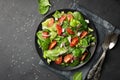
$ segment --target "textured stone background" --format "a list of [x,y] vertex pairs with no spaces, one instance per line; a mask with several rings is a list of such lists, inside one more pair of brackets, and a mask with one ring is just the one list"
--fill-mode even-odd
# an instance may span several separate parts
[[[61,80],[57,75],[47,69],[40,67],[39,64],[38,65],[40,59],[36,51],[34,44],[34,38],[35,32],[38,26],[40,21],[42,20],[44,16],[40,15],[37,10],[38,5],[37,4],[37,0],[0,0],[0,80]],[[72,0],[50,0],[50,1],[52,5],[50,10],[49,13],[57,9],[67,8],[71,8],[74,3],[74,2],[80,4],[92,12],[96,14],[104,19],[108,21],[118,28],[120,28],[120,2],[119,0]],[[120,38],[117,45],[113,50],[112,49],[109,53],[105,61],[106,62],[103,68],[104,68],[101,80],[120,80],[119,73],[120,75],[120,69],[119,71],[120,66],[119,62],[120,58],[119,59],[120,53],[119,55],[120,49]]]

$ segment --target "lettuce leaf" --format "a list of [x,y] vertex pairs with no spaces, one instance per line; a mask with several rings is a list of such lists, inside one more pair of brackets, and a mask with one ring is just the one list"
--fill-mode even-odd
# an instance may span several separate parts
[[84,47],[88,47],[89,45],[87,39],[88,38],[83,38],[83,40],[82,38],[78,44],[79,46]]
[[56,31],[56,24],[58,23],[54,23],[51,27],[48,27],[48,23],[50,20],[50,18],[49,18],[43,22],[42,23],[42,29],[45,30],[43,29],[48,29],[50,31]]
[[70,26],[75,27],[81,24],[80,21],[76,20],[77,19],[72,19],[70,22]]
[[38,31],[37,34],[38,39],[37,40],[38,45],[43,49],[41,50],[47,50],[49,46],[50,40],[49,38],[45,39],[42,37],[42,31]]
[[55,38],[57,35],[57,33],[55,31],[51,31],[50,34],[51,35],[50,38],[51,42],[54,38],[55,40]]
[[83,15],[79,12],[75,11],[77,12],[73,12],[73,15],[76,20],[84,20]]
[[62,26],[63,28],[67,28],[69,26],[69,22],[68,21],[64,21]]
[[43,56],[44,58],[48,58],[52,60],[53,61],[60,55],[65,54],[68,50],[64,48],[57,47],[51,50],[45,50]]
[[60,18],[61,16],[61,12],[57,11],[55,11],[55,13],[53,15],[54,18]]

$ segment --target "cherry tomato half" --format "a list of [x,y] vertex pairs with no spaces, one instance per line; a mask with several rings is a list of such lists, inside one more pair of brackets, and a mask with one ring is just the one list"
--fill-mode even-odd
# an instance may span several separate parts
[[85,37],[88,33],[87,31],[83,31],[80,36],[81,39]]
[[49,50],[53,49],[56,45],[57,43],[57,41],[55,40],[51,42],[49,46]]
[[73,58],[73,55],[71,54],[67,54],[64,58],[64,62],[67,63],[71,62]]
[[56,27],[58,35],[61,35],[62,33],[62,27],[58,24],[57,23]]
[[74,34],[74,33],[71,28],[67,28],[66,30],[68,34]]
[[62,62],[62,56],[61,56],[59,57],[55,60],[56,65],[57,64],[61,64]]
[[66,15],[64,15],[60,17],[58,21],[60,23],[58,24],[62,24],[65,19],[66,19]]
[[78,43],[79,39],[78,37],[74,37],[73,39],[72,37],[72,40],[70,44],[71,47],[77,46],[75,45]]

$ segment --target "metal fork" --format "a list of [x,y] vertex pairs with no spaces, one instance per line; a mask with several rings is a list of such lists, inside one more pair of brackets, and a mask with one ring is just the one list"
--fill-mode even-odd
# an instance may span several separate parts
[[[93,79],[95,80],[99,80],[99,78],[101,74],[100,74],[102,67],[105,57],[106,56],[104,56],[99,65],[98,66],[98,67],[94,75]],[[109,43],[109,48],[107,49],[112,49],[115,45],[117,42],[118,36],[120,35],[113,33],[111,37],[110,44]],[[101,46],[104,48],[103,51],[105,49],[106,45]],[[111,45],[111,43],[112,43],[112,44]]]
[[[92,67],[92,69],[91,68],[89,72],[87,78],[88,80],[91,79],[94,76],[94,79],[93,80],[98,80],[100,75],[101,75],[97,73],[100,73],[102,65],[103,63],[106,55],[106,52],[108,49],[111,42],[111,40],[115,42],[114,46],[116,44],[117,41],[117,37],[119,37],[113,33],[109,34],[105,39],[104,42],[103,41],[102,48],[103,48],[103,52],[101,56],[93,67]],[[95,76],[94,76],[95,75]]]

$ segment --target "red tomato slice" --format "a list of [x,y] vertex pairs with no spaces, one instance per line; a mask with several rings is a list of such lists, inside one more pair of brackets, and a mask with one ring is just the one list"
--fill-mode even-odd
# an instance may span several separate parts
[[74,33],[71,28],[67,28],[66,30],[68,33],[69,34],[74,34]]
[[67,63],[71,62],[73,58],[73,55],[71,54],[67,54],[64,58],[64,62]]
[[73,15],[71,14],[67,14],[67,17],[68,21],[72,20],[73,19]]
[[64,15],[60,17],[58,21],[61,25],[66,18],[66,15]]
[[82,56],[80,60],[83,61],[84,61],[88,54],[86,51]]
[[78,37],[74,37],[71,42],[70,45],[72,47],[76,46],[77,42],[78,44],[79,38]]
[[57,43],[57,41],[55,40],[51,42],[49,46],[49,50],[53,49],[56,45]]
[[55,60],[56,65],[57,64],[61,64],[62,62],[62,56],[61,56],[59,57]]
[[83,31],[80,36],[81,39],[85,37],[88,33],[87,31]]
[[51,27],[54,23],[54,19],[52,18],[50,18],[50,21],[48,23],[48,27]]
[[47,38],[49,37],[49,33],[44,31],[43,33],[42,31],[42,37],[46,39]]
[[57,23],[56,27],[58,35],[61,35],[62,33],[62,27],[58,24]]

